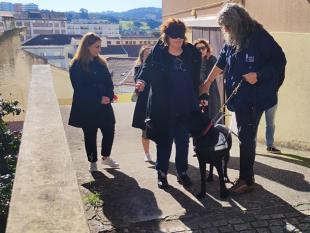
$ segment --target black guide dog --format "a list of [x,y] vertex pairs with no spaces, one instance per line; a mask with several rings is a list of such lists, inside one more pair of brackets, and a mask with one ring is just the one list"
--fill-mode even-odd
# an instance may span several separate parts
[[229,192],[226,187],[225,183],[230,182],[227,173],[227,164],[229,160],[230,155],[230,151],[232,144],[232,140],[230,130],[226,126],[219,124],[213,125],[213,123],[209,117],[207,109],[205,111],[197,112],[192,113],[189,123],[190,131],[193,138],[194,150],[196,154],[199,164],[201,179],[201,190],[199,194],[198,193],[198,198],[204,198],[206,195],[206,163],[210,163],[210,172],[207,180],[212,182],[213,178],[213,166],[215,166],[217,170],[219,176],[220,188],[220,197],[225,198],[229,196]]

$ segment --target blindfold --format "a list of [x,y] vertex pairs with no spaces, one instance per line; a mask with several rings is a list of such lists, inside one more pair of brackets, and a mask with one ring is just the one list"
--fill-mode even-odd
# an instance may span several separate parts
[[174,39],[179,38],[184,39],[185,37],[185,33],[184,29],[179,27],[180,26],[170,26],[170,27],[166,29],[165,33],[171,38]]

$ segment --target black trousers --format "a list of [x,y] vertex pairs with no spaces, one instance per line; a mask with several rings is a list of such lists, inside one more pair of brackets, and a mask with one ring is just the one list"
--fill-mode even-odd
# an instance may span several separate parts
[[[81,129],[83,129],[85,145],[85,147],[89,163],[90,162],[96,162],[97,160],[97,135],[98,127],[86,127]],[[109,125],[101,127],[100,128],[102,134],[101,151],[101,155],[106,156],[110,156],[114,139],[115,128],[115,124],[111,124],[113,125]]]
[[250,107],[236,107],[236,111],[235,111],[238,130],[238,135],[240,143],[239,147],[240,149],[240,169],[239,178],[245,180],[250,186],[254,181],[254,170],[253,168],[255,159],[256,151],[256,142],[258,125],[263,112],[258,110],[254,106]]

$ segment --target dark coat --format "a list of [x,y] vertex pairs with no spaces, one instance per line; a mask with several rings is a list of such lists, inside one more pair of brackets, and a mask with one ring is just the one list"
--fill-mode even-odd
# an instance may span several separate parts
[[[145,130],[145,122],[147,106],[148,98],[150,89],[150,85],[146,85],[143,92],[139,93],[135,107],[133,118],[132,126],[140,129]],[[135,67],[135,71],[134,78],[136,82],[138,77],[140,72],[142,69],[142,65]]]
[[250,36],[247,42],[247,46],[243,50],[236,52],[234,47],[229,45],[225,45],[221,52],[217,65],[221,70],[225,69],[226,87],[227,96],[230,96],[233,90],[242,78],[242,75],[252,72],[256,72],[258,75],[258,81],[256,84],[252,85],[246,82],[243,82],[237,94],[228,104],[229,110],[233,111],[236,107],[240,108],[254,106],[259,111],[263,111],[273,106],[277,103],[277,92],[279,87],[283,81],[283,74],[285,69],[286,61],[285,55],[280,47],[269,33],[263,29],[258,27]]
[[104,105],[100,103],[103,96],[108,96],[112,102],[114,94],[112,81],[110,73],[107,67],[96,59],[89,64],[89,71],[83,70],[79,62],[75,62],[70,68],[70,79],[74,90],[73,97],[72,106],[69,119],[69,125],[80,128],[89,127],[102,127],[105,125],[115,124],[115,119],[113,110],[111,104]]
[[[215,80],[211,85],[209,90],[208,107],[208,114],[211,119],[213,119],[217,113],[218,113],[221,106],[221,101],[217,83]],[[202,84],[207,78],[217,61],[216,57],[212,55],[207,59],[203,59],[202,61],[200,73],[200,80]]]
[[[172,111],[173,107],[170,100],[172,99],[171,90],[171,79],[169,75],[169,61],[168,47],[160,40],[159,40],[144,63],[141,71],[139,74],[138,79],[144,80],[147,85],[151,86],[147,108],[147,116],[150,117],[152,126],[151,128],[147,127],[147,137],[156,142],[157,143],[164,143],[169,142],[170,138],[169,138],[171,126],[174,118]],[[188,43],[183,46],[184,61],[188,67],[193,84],[194,90],[197,95],[197,101],[199,93],[198,90],[200,82],[199,80],[200,76],[201,55],[193,45]],[[198,101],[192,104],[198,106]]]

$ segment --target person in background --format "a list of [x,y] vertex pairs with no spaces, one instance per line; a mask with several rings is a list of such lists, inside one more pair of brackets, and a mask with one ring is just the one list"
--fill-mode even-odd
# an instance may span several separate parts
[[168,187],[167,175],[173,142],[175,142],[176,149],[175,164],[177,172],[177,179],[179,183],[186,187],[191,185],[191,180],[187,174],[188,164],[189,128],[186,121],[193,111],[199,111],[199,94],[201,55],[193,45],[186,42],[186,28],[184,23],[178,19],[170,18],[161,25],[161,37],[144,63],[136,84],[136,88],[140,92],[144,91],[145,86],[150,85],[150,92],[147,110],[147,119],[146,126],[147,137],[156,142],[157,155],[156,168],[158,176],[158,187],[164,189]]
[[272,107],[266,110],[265,110],[264,114],[265,114],[266,127],[266,131],[265,136],[266,140],[267,152],[277,154],[281,154],[281,150],[277,148],[274,144],[275,125],[275,117],[277,109],[277,104]]
[[285,69],[286,61],[285,55],[281,48],[270,34],[255,20],[250,15],[241,5],[233,3],[226,3],[219,13],[218,18],[218,22],[222,29],[226,43],[223,48],[220,54],[219,59],[201,88],[201,93],[208,93],[211,85],[214,80],[225,69],[226,91],[227,96],[231,96],[234,89],[240,84],[240,88],[228,104],[228,109],[235,112],[238,130],[238,134],[240,145],[240,164],[239,177],[230,189],[231,193],[235,194],[239,194],[251,191],[255,188],[254,171],[254,165],[256,150],[256,138],[258,125],[262,112],[277,104],[277,92],[282,82],[279,80],[283,75]]
[[[136,128],[138,128],[142,130],[142,145],[144,150],[145,156],[143,161],[148,162],[152,161],[149,149],[150,141],[147,137],[146,134],[146,128],[145,124],[146,114],[147,103],[149,94],[150,86],[146,85],[143,92],[139,93],[138,96],[134,112],[132,126]],[[144,62],[150,53],[151,49],[152,48],[143,46],[140,50],[138,58],[136,62],[136,65],[134,69],[134,76],[135,82],[137,82],[137,78],[142,67]]]
[[[200,80],[202,84],[207,78],[212,69],[216,63],[217,61],[216,57],[212,54],[210,44],[206,41],[202,39],[198,39],[194,41],[193,45],[201,52],[202,60],[200,72]],[[208,104],[208,114],[211,120],[212,119],[213,119],[219,111],[221,106],[221,101],[218,87],[217,82],[213,82],[210,87],[209,91]]]
[[91,32],[84,35],[72,60],[70,70],[69,69],[71,83],[74,91],[72,105],[69,120],[69,125],[80,128],[82,128],[84,135],[85,147],[88,160],[90,163],[90,172],[97,171],[97,149],[96,140],[98,127],[102,133],[101,155],[103,164],[113,167],[117,167],[120,165],[110,158],[111,151],[114,138],[115,124],[115,118],[111,102],[114,96],[113,85],[106,61],[99,55],[101,50],[101,38],[94,33]]

